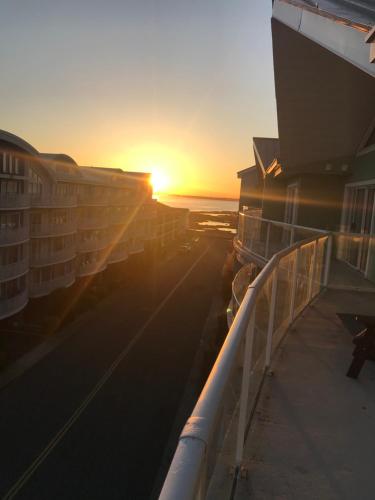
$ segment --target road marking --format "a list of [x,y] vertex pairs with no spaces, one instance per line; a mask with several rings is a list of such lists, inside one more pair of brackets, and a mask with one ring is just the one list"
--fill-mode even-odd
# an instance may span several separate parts
[[209,245],[203,253],[199,256],[173,288],[158,306],[152,314],[140,329],[135,336],[114,361],[93,389],[83,401],[64,425],[51,440],[44,449],[2,498],[2,500],[9,500],[13,499],[48,456],[63,438],[97,394],[111,376],[120,363],[124,360],[134,346],[141,337],[146,329],[163,308],[176,291],[190,274],[197,265],[207,253],[210,247]]

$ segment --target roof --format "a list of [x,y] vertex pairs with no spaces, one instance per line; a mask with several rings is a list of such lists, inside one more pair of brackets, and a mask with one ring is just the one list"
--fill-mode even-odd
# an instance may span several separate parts
[[243,176],[244,176],[253,172],[257,168],[256,165],[253,165],[245,169],[243,169],[237,172],[237,177],[240,178]]
[[349,22],[349,24],[355,25],[359,28],[372,28],[375,24],[375,5],[374,0],[283,0],[283,1],[315,12],[321,15],[331,17],[343,21]]
[[274,159],[280,156],[280,152],[279,139],[275,138],[253,137],[253,143],[254,151],[257,162],[260,166],[264,174],[269,165],[271,164]]
[[34,156],[39,156],[39,154],[37,150],[27,142],[21,138],[11,133],[4,130],[0,130],[0,140],[3,141],[7,142],[25,151]]

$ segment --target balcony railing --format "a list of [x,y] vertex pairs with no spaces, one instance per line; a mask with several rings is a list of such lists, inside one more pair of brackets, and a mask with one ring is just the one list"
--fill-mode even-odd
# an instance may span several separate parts
[[103,259],[98,259],[98,260],[94,262],[80,263],[78,267],[77,274],[78,277],[82,277],[91,275],[99,273],[105,270],[107,266],[107,261],[104,257]]
[[30,297],[36,298],[44,296],[49,294],[54,291],[58,289],[65,288],[70,286],[74,283],[75,279],[75,274],[72,270],[72,272],[66,274],[49,280],[37,283],[31,281],[29,287]]
[[77,246],[77,251],[80,252],[85,252],[98,251],[103,249],[108,246],[109,242],[109,238],[107,233],[105,231],[100,237],[91,239],[87,239],[83,240],[78,237]]
[[127,245],[123,243],[121,244],[116,244],[112,250],[108,258],[108,263],[111,264],[119,262],[124,261],[128,258],[128,252]]
[[4,229],[0,228],[0,246],[5,245],[16,244],[29,239],[29,226],[23,226],[13,229],[7,229],[9,228]]
[[0,193],[0,209],[9,209],[26,208],[30,208],[30,194],[8,193]]
[[82,206],[107,206],[109,203],[108,196],[105,194],[88,194],[80,193],[78,196],[78,204]]
[[[329,243],[331,236],[324,234],[300,241],[274,255],[255,279],[247,288],[224,344],[193,412],[181,434],[178,446],[160,496],[161,500],[182,499],[204,499],[209,493],[211,479],[215,470],[228,470],[232,468],[236,475],[240,472],[247,430],[263,379],[274,353],[287,330],[296,317],[320,291],[327,279],[331,245]],[[230,496],[230,492],[223,491],[223,495]]]
[[98,229],[106,227],[109,225],[109,218],[105,213],[104,215],[85,217],[80,217],[78,221],[78,228],[81,230]]
[[0,265],[0,281],[4,281],[12,279],[24,274],[28,271],[29,263],[28,258],[23,259],[23,260],[16,262],[4,265]]
[[0,319],[6,318],[15,314],[22,310],[26,305],[28,301],[28,294],[27,290],[24,290],[12,298],[6,299],[0,298]]
[[65,195],[43,194],[31,194],[31,206],[38,208],[58,208],[73,207],[77,206],[77,197],[74,195]]
[[263,267],[275,253],[287,248],[295,242],[312,236],[325,235],[331,235],[330,243],[332,247],[331,258],[328,268],[329,273],[327,286],[341,289],[363,291],[375,291],[375,234],[369,234],[338,232],[330,232],[316,228],[312,228],[289,224],[280,221],[268,220],[253,216],[247,214],[239,214],[239,220],[238,233],[234,243],[237,254],[244,263],[250,260]]
[[144,243],[142,240],[138,239],[133,239],[135,240],[130,240],[128,243],[128,251],[129,255],[140,253],[144,251]]
[[35,255],[32,254],[30,258],[30,265],[34,267],[46,266],[60,263],[65,262],[72,259],[76,256],[76,249],[74,243],[58,251],[45,252]]
[[77,223],[74,221],[61,224],[44,223],[40,224],[32,224],[30,227],[30,233],[32,237],[45,237],[63,235],[67,234],[71,234],[77,231]]

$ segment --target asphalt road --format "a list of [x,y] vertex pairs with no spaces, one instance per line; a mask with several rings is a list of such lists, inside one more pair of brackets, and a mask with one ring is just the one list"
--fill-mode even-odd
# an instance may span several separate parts
[[50,500],[149,499],[152,487],[192,364],[213,296],[220,289],[221,271],[229,241],[202,239],[192,252],[178,255],[164,264],[140,286],[125,286],[117,291],[77,324],[67,327],[78,330],[46,357],[0,392],[0,499]]

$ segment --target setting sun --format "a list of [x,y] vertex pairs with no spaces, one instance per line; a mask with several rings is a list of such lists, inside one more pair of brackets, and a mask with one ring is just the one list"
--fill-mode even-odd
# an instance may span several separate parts
[[161,193],[165,193],[168,189],[170,185],[170,180],[168,176],[163,172],[159,170],[154,170],[153,168],[151,176],[151,182],[153,189],[154,194]]

